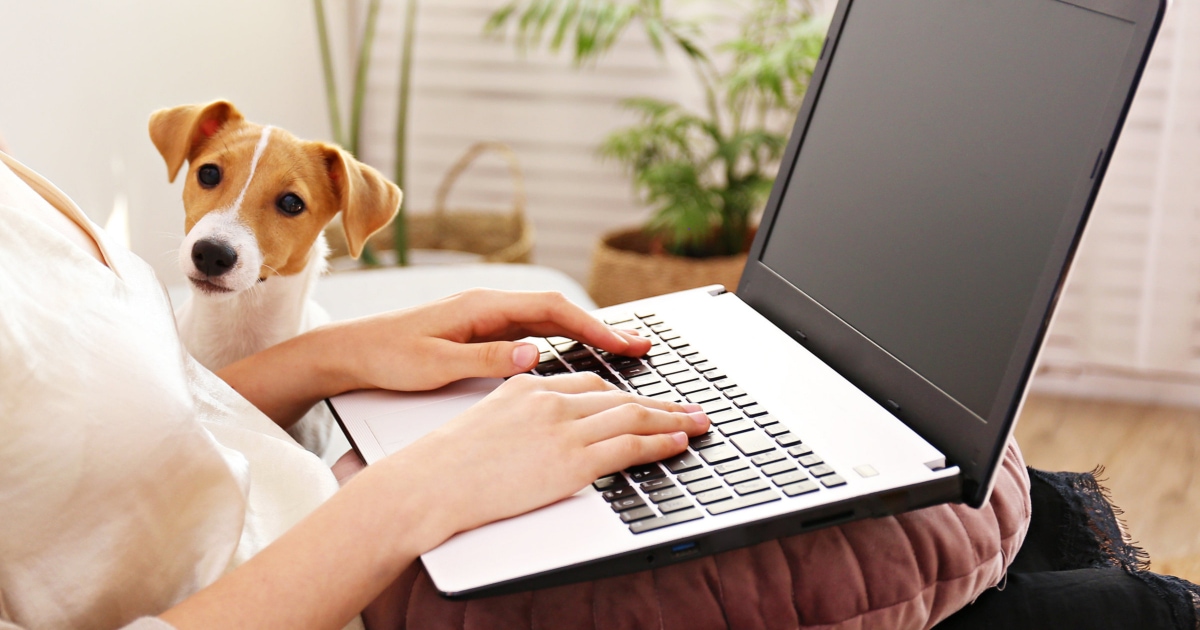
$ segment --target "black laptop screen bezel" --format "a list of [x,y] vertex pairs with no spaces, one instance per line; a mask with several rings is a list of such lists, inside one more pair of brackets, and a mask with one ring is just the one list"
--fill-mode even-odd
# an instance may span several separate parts
[[1098,164],[1079,178],[1042,273],[995,400],[987,417],[980,417],[762,263],[763,254],[828,71],[837,53],[839,36],[857,0],[842,0],[833,14],[826,42],[795,124],[736,293],[742,299],[865,392],[947,456],[949,465],[959,465],[962,474],[963,502],[978,508],[987,500],[998,464],[1012,429],[1066,275],[1112,155],[1165,10],[1167,0],[1055,0],[1132,22],[1135,28],[1131,44],[1093,140]]

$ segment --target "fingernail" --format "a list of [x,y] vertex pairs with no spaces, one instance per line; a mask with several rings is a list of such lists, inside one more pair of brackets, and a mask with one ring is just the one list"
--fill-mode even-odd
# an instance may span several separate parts
[[693,403],[682,403],[681,406],[685,413],[691,413],[703,410],[702,409],[701,405]]
[[703,428],[709,426],[710,422],[708,416],[704,413],[700,411],[696,411],[688,414],[696,424],[696,425]]
[[686,444],[688,440],[687,434],[683,432],[677,432],[670,435],[678,446],[682,446]]
[[514,349],[512,355],[513,364],[520,370],[526,370],[531,368],[539,356],[539,352],[535,346],[528,344],[521,344]]

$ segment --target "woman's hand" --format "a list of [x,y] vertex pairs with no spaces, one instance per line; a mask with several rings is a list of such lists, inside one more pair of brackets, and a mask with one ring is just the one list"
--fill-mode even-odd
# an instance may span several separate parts
[[613,353],[639,357],[649,349],[651,342],[635,334],[613,330],[558,293],[506,292],[476,288],[426,305],[337,324],[335,328],[346,347],[355,348],[355,364],[348,368],[358,380],[356,389],[377,388],[404,391],[429,390],[467,377],[507,377],[531,370],[538,362],[538,349],[533,344],[513,342],[528,336],[560,336],[572,338]]
[[218,375],[285,429],[321,399],[355,389],[428,390],[468,377],[507,377],[531,370],[538,362],[537,346],[512,341],[528,336],[563,336],[577,339],[598,348],[623,355],[639,356],[648,350],[651,342],[632,333],[614,331],[557,293],[522,293],[475,289],[422,306],[323,326],[221,369]]
[[639,464],[661,460],[684,451],[689,436],[702,434],[710,427],[707,417],[694,405],[660,401],[622,392],[590,372],[544,377],[516,375],[463,414],[399,452],[369,467],[364,475],[377,472],[397,481],[396,491],[410,491],[414,487],[435,489],[438,509],[429,517],[440,520],[434,539],[425,542],[431,547],[454,533],[523,513],[569,496],[600,477]]

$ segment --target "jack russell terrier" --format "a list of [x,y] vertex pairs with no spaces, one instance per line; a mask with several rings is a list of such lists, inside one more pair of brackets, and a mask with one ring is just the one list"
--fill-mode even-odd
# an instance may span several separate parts
[[[329,321],[328,315],[309,297],[318,277],[326,270],[328,248],[322,231],[340,211],[350,254],[357,259],[369,237],[387,225],[398,212],[402,193],[396,185],[334,145],[300,140],[282,129],[249,123],[229,101],[216,101],[208,104],[179,106],[153,112],[149,122],[150,137],[166,163],[169,181],[174,181],[185,160],[189,165],[183,192],[186,236],[179,250],[179,262],[193,289],[192,296],[176,312],[179,331],[186,348],[202,365],[214,371]],[[322,456],[333,430],[333,420],[320,404],[288,430],[308,450]]]

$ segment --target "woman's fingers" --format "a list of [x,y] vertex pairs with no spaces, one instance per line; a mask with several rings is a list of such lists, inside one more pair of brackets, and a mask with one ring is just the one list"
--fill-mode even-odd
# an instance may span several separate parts
[[653,435],[641,435],[625,434],[586,446],[587,459],[591,467],[589,477],[598,477],[636,465],[663,460],[683,452],[687,444],[687,435],[681,432]]
[[574,304],[558,293],[500,292],[495,291],[475,291],[463,295],[464,300],[475,303],[472,312],[489,314],[481,317],[480,325],[475,332],[484,335],[494,334],[508,329],[514,325],[524,332],[542,336],[566,336],[614,353],[627,354],[643,354],[649,347],[649,341],[633,335],[619,333]]
[[579,428],[584,439],[589,442],[599,442],[627,434],[643,436],[683,432],[690,436],[700,435],[709,429],[709,420],[703,412],[671,412],[649,408],[635,403],[628,403],[593,415],[579,421]]

